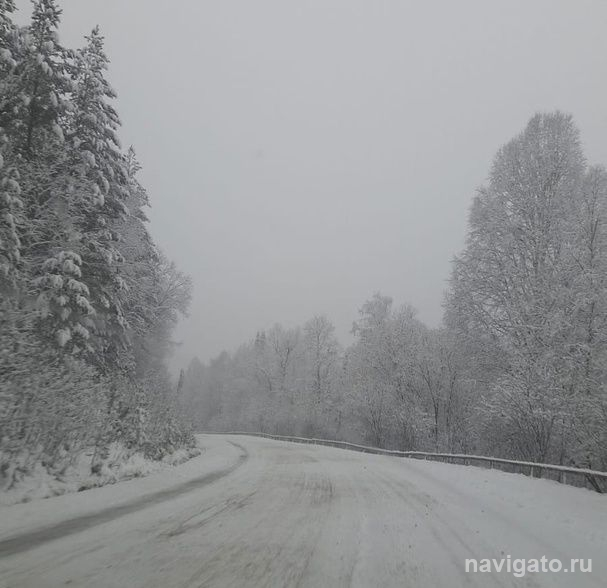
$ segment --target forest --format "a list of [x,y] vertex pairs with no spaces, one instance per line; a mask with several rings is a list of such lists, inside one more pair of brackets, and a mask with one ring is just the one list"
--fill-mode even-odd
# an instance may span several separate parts
[[146,212],[151,203],[138,175],[141,168],[133,148],[121,146],[115,92],[106,78],[109,64],[100,28],[93,29],[78,50],[62,46],[58,34],[62,12],[54,0],[35,0],[30,24],[22,27],[13,23],[14,0],[0,0],[0,488],[9,489],[40,466],[56,478],[84,459],[91,476],[101,476],[117,457],[138,453],[154,461],[195,444],[193,431],[245,431],[333,438],[388,448],[481,454],[607,470],[607,171],[585,160],[580,135],[572,116],[561,112],[537,113],[522,131],[497,151],[486,182],[472,199],[465,247],[454,259],[444,298],[444,315],[440,327],[425,326],[411,305],[396,307],[390,297],[378,292],[363,302],[352,328],[353,343],[343,346],[329,317],[319,313],[299,327],[274,326],[257,331],[236,350],[223,352],[206,364],[195,358],[175,383],[167,366],[174,345],[172,333],[189,307],[192,281],[153,243]]
[[190,297],[191,281],[155,246],[147,226],[148,195],[138,179],[139,164],[132,148],[122,148],[119,137],[120,119],[112,103],[117,96],[107,80],[108,59],[104,51],[104,39],[98,27],[83,39],[83,46],[75,50],[62,46],[58,32],[62,12],[54,0],[34,1],[30,25],[20,28],[13,23],[14,0],[0,0],[0,488],[8,490],[39,467],[58,478],[83,459],[92,477],[102,477],[116,460],[137,452],[154,461],[194,444],[193,436],[178,414],[174,386],[165,363],[173,345],[170,335],[180,316],[186,312]]
[[195,358],[180,377],[179,398],[197,431],[248,431],[320,437],[363,443],[386,448],[479,454],[602,469],[607,469],[607,173],[603,167],[587,164],[578,130],[571,115],[554,112],[535,114],[523,131],[497,150],[485,185],[479,188],[471,204],[465,248],[454,258],[444,302],[444,318],[438,329],[425,326],[411,306],[395,307],[390,297],[377,293],[363,303],[351,330],[355,341],[345,348],[338,341],[330,318],[318,314],[300,327],[286,329],[279,324],[255,334],[232,353],[224,352],[205,365]]
[[334,588],[607,587],[607,78],[607,2],[302,1],[0,0],[0,588]]

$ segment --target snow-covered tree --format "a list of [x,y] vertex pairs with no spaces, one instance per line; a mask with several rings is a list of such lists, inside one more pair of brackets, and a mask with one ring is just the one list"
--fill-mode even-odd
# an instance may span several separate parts
[[21,193],[19,182],[19,172],[15,167],[7,166],[3,156],[7,146],[8,138],[0,128],[0,294],[7,293],[15,288],[16,273],[21,254],[21,242],[17,225],[23,208],[23,203],[20,197]]
[[303,341],[305,357],[306,381],[305,404],[309,413],[311,434],[319,434],[328,428],[327,419],[332,419],[335,409],[333,405],[335,370],[337,364],[339,349],[339,345],[335,335],[335,327],[325,315],[316,315],[303,326],[304,337]]
[[98,472],[110,443],[120,442],[130,451],[140,450],[155,458],[193,440],[187,427],[182,426],[166,361],[172,348],[171,331],[189,303],[191,281],[158,251],[147,229],[144,209],[149,200],[137,177],[138,166],[133,151],[122,153],[118,137],[119,118],[111,103],[115,96],[105,77],[108,63],[99,29],[93,30],[84,48],[75,52],[61,46],[58,34],[61,12],[55,0],[35,0],[30,25],[18,29],[12,22],[13,1],[0,0],[0,431],[0,485],[10,485],[42,460],[52,472],[63,470],[80,452],[94,448],[93,470]]
[[599,214],[590,185],[596,186],[597,172],[587,172],[578,132],[570,116],[558,113],[534,115],[522,133],[500,149],[494,161],[488,185],[480,190],[471,208],[469,233],[466,248],[455,260],[448,303],[449,322],[462,336],[484,342],[494,351],[494,364],[501,366],[484,397],[486,437],[495,439],[495,449],[530,459],[562,461],[571,458],[569,443],[571,416],[582,401],[578,366],[589,356],[588,336],[594,329],[600,287],[594,281],[598,270],[594,239]]
[[121,273],[123,258],[118,246],[120,236],[116,220],[128,213],[126,202],[129,192],[129,180],[126,167],[127,161],[121,151],[117,133],[120,123],[117,113],[109,102],[117,97],[105,78],[108,63],[99,29],[95,28],[87,38],[87,46],[75,53],[71,69],[73,105],[65,138],[67,151],[66,168],[69,209],[72,226],[70,249],[74,249],[80,261],[78,277],[83,287],[78,288],[78,298],[71,305],[69,300],[62,308],[60,331],[69,334],[74,343],[70,349],[83,348],[89,351],[93,360],[101,360],[105,367],[122,361],[126,344],[126,322],[123,309],[123,301],[126,284]]
[[71,84],[68,72],[71,53],[60,45],[58,34],[61,12],[54,0],[38,0],[34,3],[31,23],[21,34],[13,46],[11,58],[15,63],[3,84],[2,110],[0,112],[0,124],[10,135],[15,144],[15,150],[27,160],[49,155],[49,140],[53,135],[60,141],[64,140],[63,120],[69,107],[69,94],[71,90]]

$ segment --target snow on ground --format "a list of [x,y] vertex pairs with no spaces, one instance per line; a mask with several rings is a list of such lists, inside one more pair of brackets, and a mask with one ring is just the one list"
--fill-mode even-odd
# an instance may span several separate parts
[[[175,468],[111,486],[0,509],[0,586],[7,588],[74,585],[80,587],[153,587],[293,586],[307,587],[446,586],[605,586],[607,544],[607,497],[554,482],[478,468],[371,455],[333,448],[285,443],[248,436],[200,436],[204,454]],[[497,558],[509,556],[516,558],[593,558],[592,574],[531,574],[519,579],[510,574],[465,574],[465,558]]]
[[35,529],[43,528],[59,524],[64,521],[90,515],[109,508],[115,508],[157,493],[170,490],[195,480],[206,474],[215,472],[229,466],[232,456],[226,451],[219,452],[212,444],[205,444],[201,454],[179,465],[162,468],[144,477],[139,477],[106,486],[94,487],[86,491],[55,496],[50,498],[0,507],[0,542],[10,536],[26,533]]
[[74,460],[74,464],[66,469],[59,477],[50,473],[41,463],[37,464],[32,473],[15,483],[11,489],[0,493],[0,507],[23,502],[28,502],[35,499],[46,498],[106,485],[133,478],[142,477],[167,468],[178,465],[199,454],[199,449],[180,449],[166,456],[161,460],[154,461],[146,458],[140,453],[130,453],[121,444],[113,443],[110,447],[109,454],[98,475],[91,475],[90,470],[92,452],[83,452]]

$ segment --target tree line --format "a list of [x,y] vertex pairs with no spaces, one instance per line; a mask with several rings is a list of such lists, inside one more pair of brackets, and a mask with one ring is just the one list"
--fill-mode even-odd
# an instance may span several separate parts
[[55,0],[35,0],[30,25],[20,28],[13,23],[14,0],[0,0],[0,484],[7,489],[40,462],[52,472],[63,472],[84,449],[91,453],[91,472],[98,471],[114,441],[155,459],[193,440],[177,413],[174,392],[165,361],[171,347],[171,332],[180,314],[186,311],[190,296],[190,281],[156,247],[147,228],[148,195],[138,179],[140,167],[133,149],[122,149],[119,138],[120,120],[113,105],[116,95],[106,77],[108,62],[101,33],[97,27],[85,38],[83,47],[75,50],[62,46],[58,33],[61,11]]
[[363,304],[352,330],[355,340],[347,349],[339,345],[329,318],[316,316],[300,328],[284,329],[279,325],[264,331],[233,353],[223,353],[205,365],[195,359],[182,374],[179,400],[193,416],[194,425],[201,430],[243,430],[295,435],[316,435],[400,449],[478,453],[512,458],[607,469],[607,173],[603,167],[587,165],[578,131],[571,116],[558,112],[534,115],[523,131],[496,152],[487,183],[478,190],[470,208],[466,248],[454,259],[440,328],[424,326],[410,306],[394,308],[391,298],[377,294]]

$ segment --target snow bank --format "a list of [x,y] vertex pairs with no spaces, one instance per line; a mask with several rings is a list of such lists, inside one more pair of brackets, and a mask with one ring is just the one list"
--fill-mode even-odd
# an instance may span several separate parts
[[199,447],[179,449],[160,460],[156,461],[145,458],[140,452],[133,453],[117,442],[110,446],[109,455],[102,465],[99,474],[91,474],[92,451],[84,451],[74,460],[73,464],[60,473],[49,471],[41,462],[35,465],[32,472],[18,481],[7,491],[0,493],[0,506],[6,506],[18,503],[96,488],[121,481],[145,476],[183,463],[201,453]]

